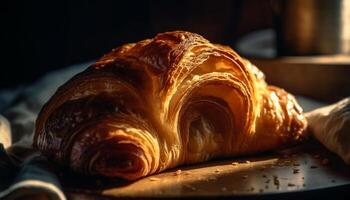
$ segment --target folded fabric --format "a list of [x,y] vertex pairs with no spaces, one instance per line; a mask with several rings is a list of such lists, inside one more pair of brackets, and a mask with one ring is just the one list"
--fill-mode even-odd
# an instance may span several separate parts
[[36,151],[30,147],[25,147],[18,145],[19,144],[11,146],[11,133],[7,121],[3,116],[0,119],[1,124],[0,141],[0,199],[8,200],[21,199],[39,199],[62,200],[66,199],[61,189],[58,179],[53,171],[50,163]]
[[39,199],[62,200],[66,199],[58,179],[49,162],[37,152],[31,148],[33,131],[36,117],[42,106],[58,87],[70,78],[90,65],[90,63],[82,63],[84,64],[75,65],[64,69],[51,72],[30,86],[13,95],[14,102],[7,103],[11,106],[3,110],[4,117],[0,115],[0,199],[12,200],[15,199]]
[[315,110],[305,115],[308,121],[309,128],[315,137],[325,146],[331,151],[337,154],[348,164],[350,164],[350,97],[349,97],[342,100],[337,103],[324,107]]
[[7,154],[5,149],[3,145],[1,143],[0,146],[0,191],[1,191],[7,188],[11,183],[13,178],[16,174],[16,173],[19,169],[19,167],[16,161]]
[[11,144],[11,133],[9,123],[1,114],[0,116],[0,144],[1,144],[5,147],[3,148],[8,148]]
[[[59,182],[56,176],[50,163],[42,156],[38,153],[33,153],[24,163],[19,166],[12,158],[7,155],[3,147],[1,145],[0,154],[0,167],[1,171],[7,173],[2,173],[6,183],[11,183],[11,185],[5,189],[0,193],[0,199],[8,200],[21,199],[38,199],[61,200],[65,200],[66,198],[62,190]],[[20,169],[16,176],[14,172],[17,170]],[[11,181],[11,176],[15,176],[15,178]],[[5,178],[4,174],[8,174]]]

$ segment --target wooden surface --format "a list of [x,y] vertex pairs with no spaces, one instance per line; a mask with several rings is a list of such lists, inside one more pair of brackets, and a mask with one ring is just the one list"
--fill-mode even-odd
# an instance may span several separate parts
[[310,195],[321,194],[323,190],[327,191],[327,195],[333,192],[336,196],[340,194],[339,189],[350,191],[350,167],[345,165],[339,158],[325,149],[318,143],[312,140],[302,145],[301,145],[281,151],[248,157],[224,160],[219,160],[201,164],[176,168],[163,173],[144,178],[134,182],[115,181],[99,179],[90,180],[71,177],[65,180],[67,187],[67,193],[70,199],[101,199],[150,198],[154,197],[161,198],[171,198],[214,197],[218,196],[223,197],[261,198],[268,197],[287,197],[299,194],[306,198],[306,194]]

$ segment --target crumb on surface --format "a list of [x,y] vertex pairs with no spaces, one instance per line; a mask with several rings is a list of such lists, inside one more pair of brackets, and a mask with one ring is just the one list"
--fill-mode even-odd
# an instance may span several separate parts
[[277,176],[273,176],[274,184],[275,185],[278,187],[280,184],[280,183]]
[[184,187],[188,188],[194,191],[198,189],[196,188],[195,187],[188,184],[184,184]]
[[182,170],[180,169],[175,172],[174,173],[175,176],[177,176],[181,174],[182,172]]
[[243,180],[244,179],[247,179],[248,177],[248,175],[242,175]]

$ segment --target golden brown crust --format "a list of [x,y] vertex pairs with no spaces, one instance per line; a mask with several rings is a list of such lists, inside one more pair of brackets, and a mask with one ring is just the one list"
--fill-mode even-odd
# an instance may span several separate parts
[[259,152],[280,147],[300,140],[306,126],[301,110],[294,98],[282,89],[266,85],[263,73],[248,61],[243,59],[229,47],[213,44],[196,34],[180,31],[158,34],[155,38],[141,41],[134,44],[127,44],[115,49],[106,55],[85,71],[79,74],[63,85],[43,108],[37,120],[34,145],[44,153],[58,162],[70,167],[78,172],[123,178],[132,180],[185,163],[196,163],[216,157],[232,156]]

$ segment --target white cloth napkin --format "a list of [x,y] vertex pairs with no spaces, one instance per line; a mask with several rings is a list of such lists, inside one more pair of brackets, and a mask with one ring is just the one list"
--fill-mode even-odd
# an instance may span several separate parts
[[10,147],[12,142],[10,141],[12,140],[11,135],[10,126],[8,120],[1,115],[0,116],[0,143],[3,144],[4,148],[6,148]]
[[[4,117],[0,115],[0,199],[10,200],[21,199],[36,199],[67,200],[56,175],[50,162],[49,162],[37,152],[31,148],[35,121],[38,113],[45,102],[53,95],[57,88],[73,76],[88,67],[91,62],[68,67],[64,69],[51,72],[33,84],[19,92],[15,89],[13,94],[9,94],[10,90],[6,90],[6,94],[10,95],[14,102],[7,102],[10,106],[3,111]],[[0,102],[4,102],[9,99],[1,100],[0,98]]]
[[308,121],[308,125],[311,131],[316,138],[325,146],[331,151],[339,155],[346,163],[350,165],[350,96],[334,104],[314,110],[306,114],[306,117]]

